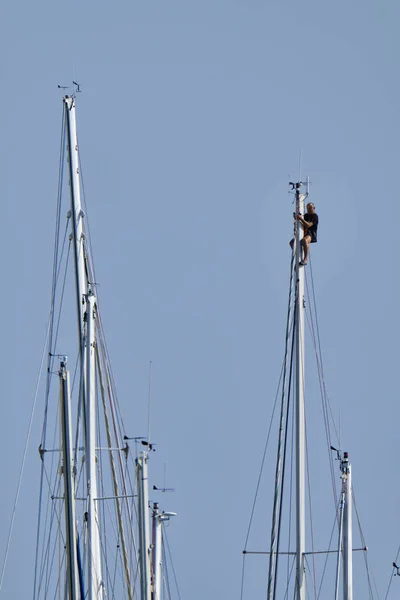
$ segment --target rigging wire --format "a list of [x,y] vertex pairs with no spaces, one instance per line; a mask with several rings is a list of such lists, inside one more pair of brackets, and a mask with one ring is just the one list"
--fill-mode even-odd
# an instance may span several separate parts
[[[55,319],[55,306],[56,290],[52,290],[52,304],[50,312],[50,324],[51,337],[48,344],[48,366],[45,397],[45,413],[42,432],[41,447],[44,453],[46,450],[46,442],[48,415],[48,407],[50,392],[51,378],[53,374],[54,353],[58,338],[61,309],[63,302],[67,272],[70,244],[69,246],[66,261],[61,295],[60,302],[59,313],[55,331],[54,333]],[[42,455],[42,460],[40,486],[37,525],[37,533],[36,556],[38,558],[39,547],[40,543],[41,513],[43,494],[43,476],[45,473],[49,484],[49,478],[45,469],[44,455]],[[63,253],[62,251],[60,261],[60,266],[57,270],[57,276],[53,284],[56,288],[60,272]],[[54,453],[52,455],[50,471],[53,472],[54,464]],[[36,581],[36,573],[38,564],[35,558],[35,583]],[[56,431],[54,431],[53,448],[55,444]],[[67,229],[63,237],[65,242]],[[48,501],[48,506],[51,501],[49,496]],[[36,590],[36,586],[34,582],[34,590]],[[54,350],[51,345],[51,344],[54,344]],[[41,378],[41,371],[38,377]]]
[[[275,478],[275,484],[271,533],[268,584],[268,597],[275,597],[277,571],[280,534],[280,528],[282,509],[282,500],[284,477],[288,423],[289,402],[290,390],[286,399],[286,378],[290,339],[290,328],[292,309],[292,295],[294,271],[295,253],[295,249],[293,244],[292,256],[290,268],[290,278],[285,341],[285,348],[283,366],[283,370],[280,417]],[[294,343],[294,339],[292,339],[289,375],[289,387],[291,380]],[[295,325],[293,319],[293,336],[295,331]],[[276,528],[278,520],[278,530]],[[286,401],[287,407],[284,406]]]
[[[53,277],[51,297],[51,306],[48,326],[49,344],[49,352],[45,399],[44,431],[47,420],[48,400],[50,385],[50,375],[52,364],[50,356],[52,344],[52,334],[54,322],[55,291],[56,287],[57,275],[59,228],[61,209],[61,202],[64,164],[65,148],[65,130],[64,107],[62,109],[62,118],[60,146],[59,161],[59,172],[57,196],[56,223],[56,227],[54,243],[53,272]],[[34,572],[34,587],[33,600],[35,600],[36,596],[37,561],[39,548],[40,530],[40,507],[39,510],[37,528],[37,535],[36,554]],[[43,471],[43,464],[42,466],[40,479],[39,506],[41,506],[42,499]],[[42,363],[44,360],[44,353],[47,343],[47,335],[46,338],[43,352]],[[42,366],[41,364],[40,374],[41,379]],[[45,443],[45,436],[42,441]]]
[[172,558],[172,554],[170,548],[168,540],[168,537],[166,533],[166,528],[164,525],[163,530],[163,536],[165,540],[169,558],[170,563],[172,568],[174,580],[178,596],[178,600],[181,600],[181,596],[178,583],[176,574]]
[[[80,181],[82,188],[82,202],[85,213],[85,230],[87,241],[87,247],[88,251],[86,259],[86,264],[88,279],[92,285],[98,285],[93,257],[92,242],[90,227],[90,222],[88,214],[82,163],[81,153],[78,151]],[[112,389],[114,393],[109,392],[110,398],[112,396],[118,410],[117,414],[117,418],[119,422],[119,427],[121,438],[125,430],[122,418],[122,412],[120,411],[118,397],[116,391],[116,387],[110,366],[111,362],[106,342],[100,311],[98,309],[98,329],[102,342],[105,364],[107,364],[107,372],[110,384],[110,390]],[[98,307],[100,305],[98,289],[96,291],[96,299]]]
[[[43,582],[47,591],[50,580],[50,575],[52,571],[51,566],[53,565],[49,561],[53,561],[55,556],[55,551],[51,552],[51,542],[52,530],[55,520],[59,526],[60,518],[57,513],[57,504],[52,501],[50,509],[51,515],[49,521],[50,524],[46,542],[43,541],[43,550],[42,552],[40,569],[38,571],[38,585],[37,587],[39,595]],[[58,478],[58,485],[54,492],[55,497],[59,496],[59,492],[61,483]],[[55,548],[57,541],[56,539],[54,542],[54,548]]]
[[[313,280],[312,277],[312,295],[313,301],[311,304],[308,283],[308,279],[306,276],[306,288],[308,304],[310,307],[310,315],[306,312],[306,316],[310,331],[315,353],[322,405],[327,445],[328,459],[330,467],[334,504],[336,505],[337,491],[336,479],[331,447],[331,437],[329,415],[329,407],[333,424],[338,440],[339,438],[336,427],[326,388],[322,356],[316,303]],[[310,258],[310,269],[312,274],[311,260]]]
[[6,548],[2,568],[0,580],[0,593],[2,589],[4,578],[10,547],[18,502],[21,488],[29,442],[32,429],[34,415],[36,407],[41,376],[44,363],[47,344],[50,326],[50,320],[49,320],[46,333],[45,340],[43,347],[41,362],[37,379],[35,392],[32,404],[30,416],[24,449],[15,496],[7,540]]
[[[310,256],[310,264],[311,284],[313,303],[315,318],[315,326],[317,334],[316,338],[318,345],[318,353],[320,360],[322,379],[324,386],[324,390],[326,394],[326,387],[322,357],[321,341],[320,337],[317,307],[315,290],[313,274],[312,265],[311,254]],[[338,441],[340,439],[340,435],[339,435],[333,415],[332,409],[329,400],[328,394],[327,397],[328,405],[331,413],[332,421]],[[306,279],[307,291],[308,289],[308,280],[306,275]]]
[[[277,387],[275,398],[267,436],[257,482],[251,513],[244,546],[244,550],[246,551],[253,518],[260,485],[265,462],[266,454],[268,446],[278,398],[281,387],[281,383],[285,376],[287,357],[287,343],[286,341],[285,352]],[[291,294],[293,273],[294,253],[292,252],[291,266],[290,271],[290,277],[289,300],[291,296]],[[290,330],[289,326],[290,308],[290,304],[289,303],[287,322],[287,338]]]
[[[56,346],[58,339],[59,332],[61,319],[62,309],[64,299],[69,260],[71,247],[71,242],[70,240],[68,247],[65,265],[64,275],[60,297],[58,316],[55,331],[52,332],[54,337],[54,348],[49,344],[50,351],[51,365],[49,375],[50,377],[52,374],[54,360],[54,356],[56,352]],[[64,237],[64,241],[67,234],[68,226],[69,223],[67,221]],[[42,444],[45,445],[45,432]],[[48,401],[49,390],[46,398]],[[57,280],[56,283],[57,286]]]
[[[113,488],[116,499],[116,508],[118,523],[119,535],[121,539],[122,551],[124,563],[124,568],[127,584],[128,596],[130,600],[132,599],[132,587],[130,578],[130,574],[128,562],[128,556],[123,523],[121,506],[119,498],[119,491],[114,458],[112,448],[112,441],[105,395],[105,391],[100,362],[101,361],[97,360],[97,367],[100,386],[101,396],[105,421],[105,426],[108,446],[109,448],[109,457],[112,475]],[[95,349],[97,359],[99,358],[97,345]]]
[[[49,559],[46,565],[46,569],[43,568],[42,575],[44,582],[44,597],[47,598],[49,592],[49,588],[51,583],[51,576],[53,572],[53,566],[56,555],[56,551],[57,541],[64,549],[65,541],[62,536],[54,539],[53,544],[53,549],[50,548],[51,540],[51,530],[49,533],[46,551],[47,551]],[[62,511],[62,506],[58,514],[56,505],[54,511],[58,522],[58,527],[60,530],[60,522],[61,518],[60,515]],[[59,585],[61,575],[61,571],[59,571],[58,584]],[[66,556],[64,552],[62,562]],[[59,550],[59,556],[62,554]]]
[[[331,441],[330,422],[332,422],[340,448],[340,437],[335,422],[332,409],[326,387],[324,371],[320,336],[314,283],[311,259],[310,260],[310,266],[312,299],[313,301],[311,305],[307,276],[306,281],[308,302],[311,308],[310,317],[306,313],[314,346],[320,383],[321,394],[327,441],[328,453],[334,498],[337,499],[337,493],[336,478],[334,474],[334,470],[333,459],[331,449]],[[364,553],[370,598],[373,597],[372,593],[371,576],[366,553]],[[364,536],[362,531],[358,513],[357,514],[359,527],[363,547],[366,547]],[[338,505],[336,505],[336,516],[338,513]],[[355,500],[353,496],[353,503],[356,509]]]
[[246,551],[249,537],[256,504],[259,489],[266,456],[266,453],[269,441],[273,420],[275,413],[279,392],[281,382],[283,373],[283,366],[282,364],[281,372],[278,383],[278,386],[273,407],[273,409],[269,427],[267,435],[267,440],[265,445],[257,482],[255,496],[253,502],[250,518],[250,520],[247,532],[246,537],[244,548]]
[[[367,548],[363,531],[361,525],[359,514],[357,507],[355,495],[354,490],[354,486],[352,486],[353,505],[355,509],[361,540],[363,548]],[[368,561],[368,552],[364,551],[363,553],[367,576],[369,590],[369,594],[370,600],[373,600],[373,594],[371,581],[372,573],[370,573],[370,569]]]
[[241,600],[243,599],[244,587],[244,582],[245,564],[245,560],[247,555],[244,551],[242,554],[242,564],[241,583],[241,591],[240,598]]
[[147,437],[147,441],[150,445],[150,435],[151,415],[151,402],[152,398],[151,394],[152,390],[151,391],[152,377],[152,362],[150,359],[149,363],[148,384],[148,416]]
[[307,474],[308,488],[309,506],[310,522],[311,544],[312,552],[312,571],[310,567],[310,573],[312,577],[313,583],[315,600],[317,598],[316,583],[315,555],[314,552],[315,548],[314,539],[314,532],[312,512],[312,499],[311,492],[310,469],[310,463],[309,458],[308,443],[307,426],[306,413],[305,416],[305,435],[306,457]]
[[[44,541],[48,532],[49,537],[48,544],[50,544],[50,538],[54,522],[55,516],[57,516],[56,505],[53,501],[53,497],[59,497],[61,484],[60,478],[56,478],[54,482],[54,486],[52,489],[51,479],[49,476],[44,459],[43,458],[44,478],[47,484],[49,493],[47,498],[46,513],[45,526],[42,535],[43,544],[41,558],[41,566],[39,570],[39,574],[43,571],[46,558],[46,552],[47,548]],[[53,459],[54,453],[50,464],[51,468],[51,474],[53,471],[54,463]],[[59,457],[57,473],[60,473],[61,460]],[[37,513],[41,515],[41,505]]]
[[[289,592],[289,586],[296,560],[296,558],[294,555],[292,558],[292,563],[291,565],[289,574],[287,578],[287,584],[285,592],[284,600],[287,600]],[[288,562],[290,557],[288,555]]]
[[[293,485],[294,477],[293,473],[294,457],[294,445],[292,442],[291,446],[290,467],[290,476],[289,497],[288,538],[288,543],[287,547],[291,548],[292,521],[293,495]],[[287,567],[286,572],[287,586],[285,596],[286,599],[288,597],[289,585],[291,577],[292,570],[295,563],[295,558],[290,569],[290,558],[288,554],[287,561]],[[295,412],[296,411],[292,410],[291,429],[291,439],[294,440],[295,418]],[[292,406],[294,406],[294,390],[293,388],[292,397]]]
[[[294,265],[296,258],[295,249],[293,245],[290,267],[289,294],[286,323],[285,350],[283,362],[283,372],[281,402],[281,409],[279,423],[279,430],[275,477],[275,483],[272,524],[271,531],[270,553],[268,579],[268,597],[275,596],[276,580],[278,564],[279,541],[280,535],[280,520],[282,512],[282,500],[285,462],[290,390],[286,400],[286,377],[290,338],[290,326],[292,310],[292,296],[294,271]],[[292,340],[289,375],[289,380],[291,381],[293,358],[293,349],[294,345]],[[278,524],[278,533],[276,528],[277,520],[279,514]],[[293,335],[295,330],[294,321],[293,322]],[[287,402],[287,407],[285,410],[285,402]],[[276,545],[276,554],[275,551],[275,543]]]
[[333,537],[336,528],[337,522],[337,520],[336,515],[337,515],[340,503],[340,499],[337,504],[337,506],[335,510],[335,516],[331,532],[331,534],[326,555],[319,588],[318,593],[318,600],[319,600],[325,575],[326,570]]
[[[389,582],[385,597],[385,600],[387,600],[391,586],[393,579],[394,571],[396,570],[394,566],[393,566],[391,575],[390,576]],[[396,565],[400,554],[400,545],[399,547],[396,556],[395,561]]]
[[[276,599],[277,576],[279,557],[279,553],[281,532],[283,505],[283,491],[286,469],[287,440],[288,436],[290,401],[289,403],[292,386],[292,380],[294,364],[293,358],[295,343],[296,307],[295,307],[292,333],[292,337],[290,361],[289,374],[286,414],[285,432],[284,439],[283,457],[282,476],[282,483],[280,495],[280,501],[278,521],[277,549],[274,581],[273,598]],[[292,468],[291,464],[291,472],[293,473]]]
[[[111,414],[111,420],[115,437],[116,445],[122,448],[122,444],[118,441],[123,439],[124,428],[122,424],[121,414],[119,410],[118,401],[113,380],[102,323],[99,307],[99,300],[98,289],[96,289],[97,317],[97,348],[101,350],[97,354],[99,361],[99,373],[104,369],[106,381],[106,385],[102,384],[103,407],[105,411],[105,395],[104,390],[107,389],[107,394],[109,402]],[[81,154],[78,152],[80,180],[82,192],[82,197],[85,214],[85,266],[88,283],[97,287],[97,282],[93,258],[91,236],[89,219],[88,215],[82,164]],[[129,569],[126,551],[126,546],[122,529],[122,554],[124,561],[124,568],[127,580],[128,597],[130,597],[134,588],[130,582]],[[117,461],[123,489],[123,495],[128,496],[125,476],[120,454],[119,452],[117,456]],[[136,552],[136,546],[132,526],[131,511],[129,505],[127,496],[124,503],[128,512],[128,530]],[[107,416],[107,422],[106,427],[109,447],[111,446],[110,429]],[[122,527],[122,517],[121,508],[117,509],[119,523],[119,527]],[[116,474],[114,469],[112,477],[114,484],[114,489],[116,484]],[[115,413],[113,403],[116,403],[117,413]],[[113,467],[113,457],[109,456]],[[129,479],[130,486],[132,487],[132,481]],[[118,427],[116,424],[116,419],[118,422]]]
[[[120,440],[124,439],[125,429],[119,405],[118,397],[111,367],[111,363],[104,332],[101,316],[99,309],[99,299],[97,293],[96,298],[98,309],[97,320],[98,343],[101,348],[101,358],[104,368],[107,385],[107,390],[110,404],[110,408],[115,438]],[[85,258],[85,262],[89,281],[96,281],[94,264],[92,258],[90,229],[88,217],[86,219],[87,228],[88,248],[89,252]],[[119,471],[125,495],[127,494],[126,489],[126,479],[120,455],[118,457]],[[86,203],[82,168],[80,168],[80,176],[82,185],[84,206],[86,210]],[[128,470],[128,480],[131,487],[133,487],[132,479]],[[131,530],[131,537],[136,547],[136,544],[134,539],[133,530]],[[130,512],[129,503],[126,503],[128,512]]]
[[[164,582],[164,588],[168,600],[171,600],[171,593],[169,579],[168,569],[165,568],[164,571],[164,578],[163,576]],[[166,560],[166,553],[165,546],[163,546],[162,549],[162,556],[164,564],[166,565],[167,561]]]
[[306,309],[306,317],[312,339],[314,343],[314,348],[317,366],[317,370],[319,378],[320,391],[321,397],[324,422],[329,464],[330,468],[332,488],[334,502],[336,506],[337,490],[336,479],[331,448],[332,443],[331,438],[329,422],[329,416],[327,408],[327,397],[322,378],[320,367],[320,359],[315,341],[315,338],[313,333],[312,314],[309,315]]
[[[247,545],[250,534],[253,519],[259,490],[261,482],[261,479],[264,467],[265,460],[274,417],[278,399],[280,386],[284,368],[283,363],[282,366],[277,388],[269,427],[267,435],[267,439],[265,445],[258,478],[256,488],[255,495],[253,501],[251,513],[245,541],[243,554],[245,554],[247,549]],[[244,560],[243,565],[241,583],[241,600],[243,600],[244,580]]]
[[[48,396],[50,385],[52,366],[52,357],[54,314],[56,299],[56,287],[61,263],[61,259],[59,262],[59,240],[61,216],[61,211],[62,191],[64,170],[65,148],[65,130],[64,107],[62,109],[62,118],[60,144],[59,159],[59,170],[57,196],[56,211],[56,224],[54,241],[53,260],[53,270],[50,307],[50,330],[49,345],[48,366],[45,397],[46,401],[48,400]],[[47,414],[47,402],[45,408],[45,423]],[[42,442],[45,446],[45,432]],[[68,218],[67,225],[68,227]]]
[[[277,403],[285,368],[285,363],[286,359],[284,358],[282,365],[277,387],[273,408],[268,431],[262,459],[257,482],[255,494],[253,501],[251,513],[244,548],[243,554],[247,553],[246,552],[249,538],[256,505],[259,490],[267,452],[271,431],[276,409]],[[244,578],[245,570],[244,572],[245,561],[243,561],[241,583],[241,600],[243,599],[244,585]]]

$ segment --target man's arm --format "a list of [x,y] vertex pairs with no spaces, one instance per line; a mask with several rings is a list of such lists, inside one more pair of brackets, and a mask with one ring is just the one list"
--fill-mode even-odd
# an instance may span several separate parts
[[313,223],[313,222],[306,221],[301,215],[297,215],[297,219],[302,223],[304,227],[308,229],[308,228],[312,227]]
[[315,212],[314,214],[309,214],[308,217],[311,217],[312,220],[310,221],[306,221],[301,215],[297,215],[297,219],[300,220],[304,227],[308,229],[309,228],[311,228],[314,224],[318,224],[318,216]]

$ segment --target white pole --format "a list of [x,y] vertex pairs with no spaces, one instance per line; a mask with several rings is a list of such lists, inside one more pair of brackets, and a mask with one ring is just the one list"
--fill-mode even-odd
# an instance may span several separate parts
[[[296,591],[296,600],[305,600],[306,595],[305,576],[305,474],[305,425],[304,392],[304,274],[305,267],[299,266],[302,255],[301,241],[303,237],[303,227],[300,221],[297,221],[296,248],[296,327]],[[301,183],[295,183],[296,214],[304,215],[304,202],[306,195],[300,193]]]
[[83,321],[85,309],[83,302],[83,298],[87,291],[87,284],[85,271],[84,250],[83,217],[84,215],[81,204],[81,198],[79,168],[79,151],[76,126],[75,98],[67,96],[64,99],[64,108],[66,120],[67,143],[68,149],[69,178],[71,202],[72,234],[74,245],[74,254],[76,285],[76,295],[79,337],[81,348],[83,333]]
[[103,598],[103,586],[101,566],[101,557],[97,499],[98,497],[96,463],[96,418],[95,359],[96,355],[95,348],[95,332],[96,298],[90,291],[86,298],[87,319],[86,349],[85,353],[86,361],[86,409],[85,413],[86,421],[85,425],[86,437],[86,455],[88,516],[88,600],[99,600]]
[[335,600],[338,600],[339,596],[339,588],[340,566],[340,561],[342,549],[343,537],[343,517],[346,500],[344,491],[342,489],[341,495],[339,513],[339,526],[338,547],[337,562],[336,571],[335,594]]
[[162,520],[161,520],[157,504],[155,507],[153,515],[154,525],[154,538],[153,542],[154,546],[154,559],[153,563],[154,579],[154,600],[161,600],[162,588],[161,569],[162,565]]
[[137,472],[139,520],[139,554],[140,570],[141,592],[141,600],[151,600],[151,580],[150,557],[150,544],[149,521],[148,490],[148,484],[147,463],[148,457],[146,452],[142,452],[137,461]]
[[153,600],[162,600],[162,572],[163,540],[163,523],[170,520],[171,517],[176,516],[176,512],[164,512],[160,513],[158,503],[154,503],[153,508],[153,570],[154,580],[153,585],[154,593]]
[[343,577],[344,591],[343,596],[344,600],[353,600],[353,580],[352,557],[352,493],[351,466],[348,457],[348,453],[344,451],[344,456],[342,462],[342,469],[343,491],[345,495],[344,517],[343,530]]
[[68,600],[78,600],[79,596],[79,578],[77,556],[77,543],[75,509],[75,495],[74,484],[75,476],[72,457],[72,440],[71,419],[70,390],[69,373],[66,368],[66,359],[60,362],[59,380],[60,378],[60,409],[61,431],[61,442],[63,461],[64,493],[66,528],[67,570],[67,578]]
[[95,346],[95,325],[96,299],[88,288],[87,275],[85,265],[85,238],[83,228],[83,222],[84,214],[82,210],[79,167],[79,150],[76,125],[75,98],[67,96],[64,99],[64,105],[68,150],[69,178],[71,201],[72,233],[74,252],[79,342],[81,366],[83,381],[81,387],[80,405],[84,407],[85,433],[85,453],[87,484],[88,574],[88,588],[87,592],[89,600],[101,600],[104,596],[104,584],[102,579],[101,560],[101,549],[99,528],[97,499],[98,495],[96,465],[96,425]]

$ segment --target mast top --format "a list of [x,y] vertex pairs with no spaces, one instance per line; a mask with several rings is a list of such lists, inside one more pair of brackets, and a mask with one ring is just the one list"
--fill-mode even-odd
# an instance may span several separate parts
[[74,102],[75,98],[74,95],[68,96],[70,95],[65,95],[63,98],[63,100],[69,110],[74,106]]
[[[75,81],[73,81],[74,89],[71,95],[67,94],[63,97],[63,100],[70,110],[74,104],[74,103],[76,96],[77,93],[81,93],[82,91],[80,88],[81,84],[80,84]],[[62,86],[58,85],[58,88],[64,90],[69,89],[69,86]]]
[[302,186],[306,186],[306,196],[310,195],[309,194],[309,187],[311,183],[309,178],[307,175],[306,181],[292,182],[290,180],[289,184],[291,187],[291,191],[298,192],[301,190]]

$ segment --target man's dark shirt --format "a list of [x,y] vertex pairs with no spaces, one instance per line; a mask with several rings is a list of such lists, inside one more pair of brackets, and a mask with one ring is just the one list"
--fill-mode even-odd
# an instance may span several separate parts
[[310,235],[311,237],[311,243],[316,243],[317,241],[318,218],[318,215],[315,213],[311,214],[307,212],[304,216],[304,220],[307,222],[311,222],[312,226],[305,230],[304,235]]

